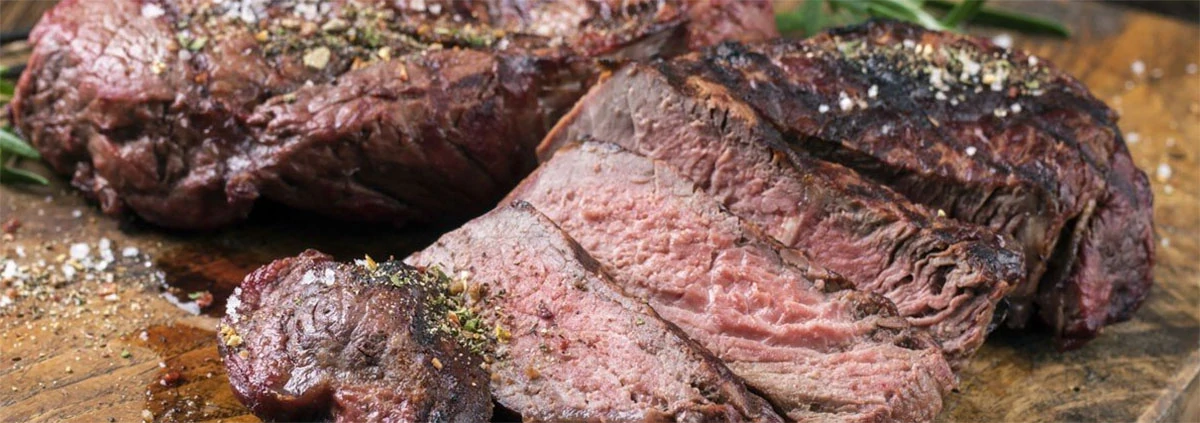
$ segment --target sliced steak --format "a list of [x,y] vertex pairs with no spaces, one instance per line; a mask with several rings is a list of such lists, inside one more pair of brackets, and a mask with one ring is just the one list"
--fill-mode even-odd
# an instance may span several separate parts
[[953,385],[953,375],[933,339],[898,316],[894,306],[882,296],[842,288],[849,286],[838,277],[808,263],[805,258],[782,248],[727,211],[664,163],[652,161],[609,144],[587,144],[562,149],[524,181],[509,197],[528,201],[547,214],[597,258],[626,292],[648,301],[656,310],[726,362],[731,369],[792,419],[803,421],[932,421],[942,406],[941,394]]
[[486,422],[493,410],[483,358],[450,333],[440,332],[448,306],[443,295],[432,287],[438,285],[437,275],[424,274],[398,262],[382,264],[373,272],[359,266],[337,264],[328,256],[309,250],[297,257],[278,260],[250,274],[230,300],[227,314],[220,326],[220,348],[235,395],[259,417],[284,421],[332,419],[341,422]]
[[961,365],[985,340],[997,301],[1022,277],[1021,253],[1008,249],[1004,239],[988,231],[935,216],[936,212],[913,203],[846,168],[790,150],[771,126],[763,123],[753,110],[736,100],[721,86],[684,75],[663,73],[659,67],[637,65],[621,70],[591,91],[554,129],[540,148],[545,157],[559,146],[576,139],[594,139],[616,143],[634,152],[666,162],[737,215],[753,223],[787,246],[806,252],[818,264],[844,276],[857,287],[887,296],[914,325],[931,330],[954,365]]
[[660,318],[649,306],[624,294],[579,245],[527,203],[499,208],[442,237],[434,245],[405,260],[417,266],[458,275],[459,289],[479,298],[476,310],[481,325],[487,325],[499,337],[490,366],[492,395],[499,404],[531,421],[634,420],[673,421],[779,421],[778,417],[762,399],[748,392],[739,378],[676,327]]
[[12,102],[14,123],[57,171],[73,175],[73,184],[111,213],[129,210],[155,224],[179,228],[213,228],[243,219],[260,198],[340,218],[402,225],[410,221],[455,220],[483,211],[534,166],[533,147],[558,116],[583,93],[599,71],[592,59],[634,59],[673,54],[736,32],[741,40],[773,34],[773,30],[736,31],[737,26],[762,20],[733,18],[727,11],[770,9],[764,1],[734,7],[715,0],[624,1],[620,0],[473,1],[293,0],[123,0],[108,2],[65,0],[45,15],[32,34],[33,53]]
[[1014,237],[1025,251],[1028,277],[1009,294],[1010,324],[1020,328],[1034,311],[1031,302],[1065,348],[1090,340],[1103,323],[1127,318],[1144,297],[1150,285],[1153,257],[1151,202],[1146,176],[1132,166],[1113,113],[1078,81],[1039,58],[997,47],[985,40],[884,21],[830,32],[804,41],[779,41],[751,46],[727,45],[665,64],[678,75],[692,75],[723,86],[777,127],[792,146],[849,166],[921,203],[943,210],[956,219],[982,224]]

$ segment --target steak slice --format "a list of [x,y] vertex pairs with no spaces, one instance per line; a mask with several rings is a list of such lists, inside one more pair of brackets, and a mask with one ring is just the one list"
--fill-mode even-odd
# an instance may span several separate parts
[[680,75],[694,75],[723,86],[783,132],[790,145],[853,168],[915,200],[943,210],[954,218],[985,225],[1013,237],[1024,247],[1028,277],[1009,294],[1011,326],[1022,327],[1035,309],[1050,326],[1063,347],[1077,346],[1092,338],[1105,322],[1128,318],[1149,289],[1153,259],[1151,199],[1145,175],[1133,167],[1111,110],[1090,95],[1083,85],[1045,61],[1025,53],[998,48],[985,40],[889,22],[877,22],[831,32],[803,41],[780,41],[750,46],[727,45],[664,65]]
[[445,235],[430,247],[405,260],[425,269],[441,269],[458,276],[465,292],[480,297],[477,312],[481,322],[500,338],[493,354],[491,388],[493,397],[501,405],[533,421],[596,420],[713,421],[780,421],[764,400],[748,392],[741,381],[718,360],[673,325],[661,319],[649,306],[622,293],[586,252],[553,223],[528,204],[518,203],[492,211]]
[[857,287],[887,296],[915,326],[928,328],[957,368],[985,341],[996,304],[1022,275],[1021,255],[1007,248],[1005,240],[988,231],[935,216],[936,212],[910,202],[898,194],[843,167],[790,150],[771,126],[763,123],[755,112],[735,99],[723,87],[683,75],[663,73],[659,67],[635,65],[619,71],[588,94],[560,122],[540,147],[543,157],[569,141],[588,138],[615,143],[637,153],[666,162],[739,217],[748,220],[785,245],[805,252],[818,264],[842,275]]
[[437,284],[436,275],[424,274],[398,262],[382,263],[374,273],[360,266],[338,264],[330,257],[309,249],[297,257],[278,260],[250,274],[230,299],[227,314],[220,326],[220,349],[235,395],[261,418],[286,421],[329,419],[341,422],[487,422],[492,410],[487,371],[480,367],[484,359],[449,334],[433,330],[441,325],[448,305],[435,300],[446,298],[430,286]]
[[806,259],[769,241],[754,228],[733,215],[666,165],[619,149],[612,144],[586,144],[562,149],[509,195],[537,206],[590,251],[631,295],[646,299],[656,311],[717,355],[737,374],[795,421],[932,421],[942,406],[941,394],[954,384],[952,372],[929,335],[912,327],[896,314],[895,307],[882,296],[841,288],[849,286],[838,277],[807,263]]
[[[33,52],[12,103],[13,121],[56,171],[73,175],[72,183],[113,215],[128,210],[157,225],[193,229],[214,228],[244,219],[260,198],[343,219],[403,225],[410,221],[459,220],[484,211],[534,166],[533,147],[554,122],[586,89],[600,71],[593,59],[639,59],[682,52],[688,46],[709,42],[762,19],[732,19],[728,10],[770,10],[763,0],[734,7],[717,0],[624,1],[618,0],[451,1],[315,0],[271,1],[231,0],[120,0],[108,2],[65,0],[45,15],[30,37]],[[745,41],[774,30],[740,31]],[[702,23],[720,31],[705,39]]]

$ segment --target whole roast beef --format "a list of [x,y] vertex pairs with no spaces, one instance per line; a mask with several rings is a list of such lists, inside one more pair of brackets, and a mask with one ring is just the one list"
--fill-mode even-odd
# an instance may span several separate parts
[[30,37],[34,50],[12,103],[14,122],[54,169],[73,176],[72,183],[113,215],[127,209],[155,224],[178,228],[214,228],[243,219],[260,198],[339,218],[402,225],[409,221],[458,220],[485,210],[535,165],[532,149],[556,118],[583,93],[601,69],[592,62],[675,54],[723,39],[761,39],[775,34],[770,5],[765,1],[686,0],[640,1],[598,0],[541,1],[225,0],[65,0],[45,15]]

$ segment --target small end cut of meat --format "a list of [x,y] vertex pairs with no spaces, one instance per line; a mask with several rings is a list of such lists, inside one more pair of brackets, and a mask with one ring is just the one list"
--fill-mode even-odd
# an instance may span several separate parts
[[278,260],[250,274],[230,299],[228,312],[219,327],[219,345],[235,395],[258,416],[274,420],[332,419],[339,422],[377,421],[382,422],[487,422],[493,410],[482,357],[464,348],[456,339],[430,332],[431,291],[415,285],[396,285],[396,281],[419,280],[428,276],[398,262],[383,264],[374,272],[360,266],[336,264],[329,256],[310,250],[297,257]]

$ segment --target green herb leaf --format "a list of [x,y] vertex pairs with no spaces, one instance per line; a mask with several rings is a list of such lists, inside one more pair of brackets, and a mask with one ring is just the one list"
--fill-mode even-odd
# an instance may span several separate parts
[[208,40],[208,37],[198,37],[200,38],[193,39],[187,46],[188,49],[192,51],[197,51],[203,48],[206,44]]
[[957,27],[962,24],[973,19],[982,7],[984,0],[964,0],[949,11],[942,19],[943,26],[952,27]]
[[40,158],[40,154],[33,148],[14,134],[4,129],[0,129],[0,150],[23,157],[34,159]]
[[[969,23],[1015,30],[1025,33],[1054,35],[1065,38],[1070,37],[1071,33],[1069,29],[1057,22],[1049,19],[993,8],[981,7]],[[944,10],[951,10],[958,6],[957,2],[946,0],[929,0],[928,5],[933,8]]]
[[46,178],[36,173],[21,169],[5,166],[0,168],[0,183],[4,184],[17,183],[23,183],[45,185],[49,183]]

